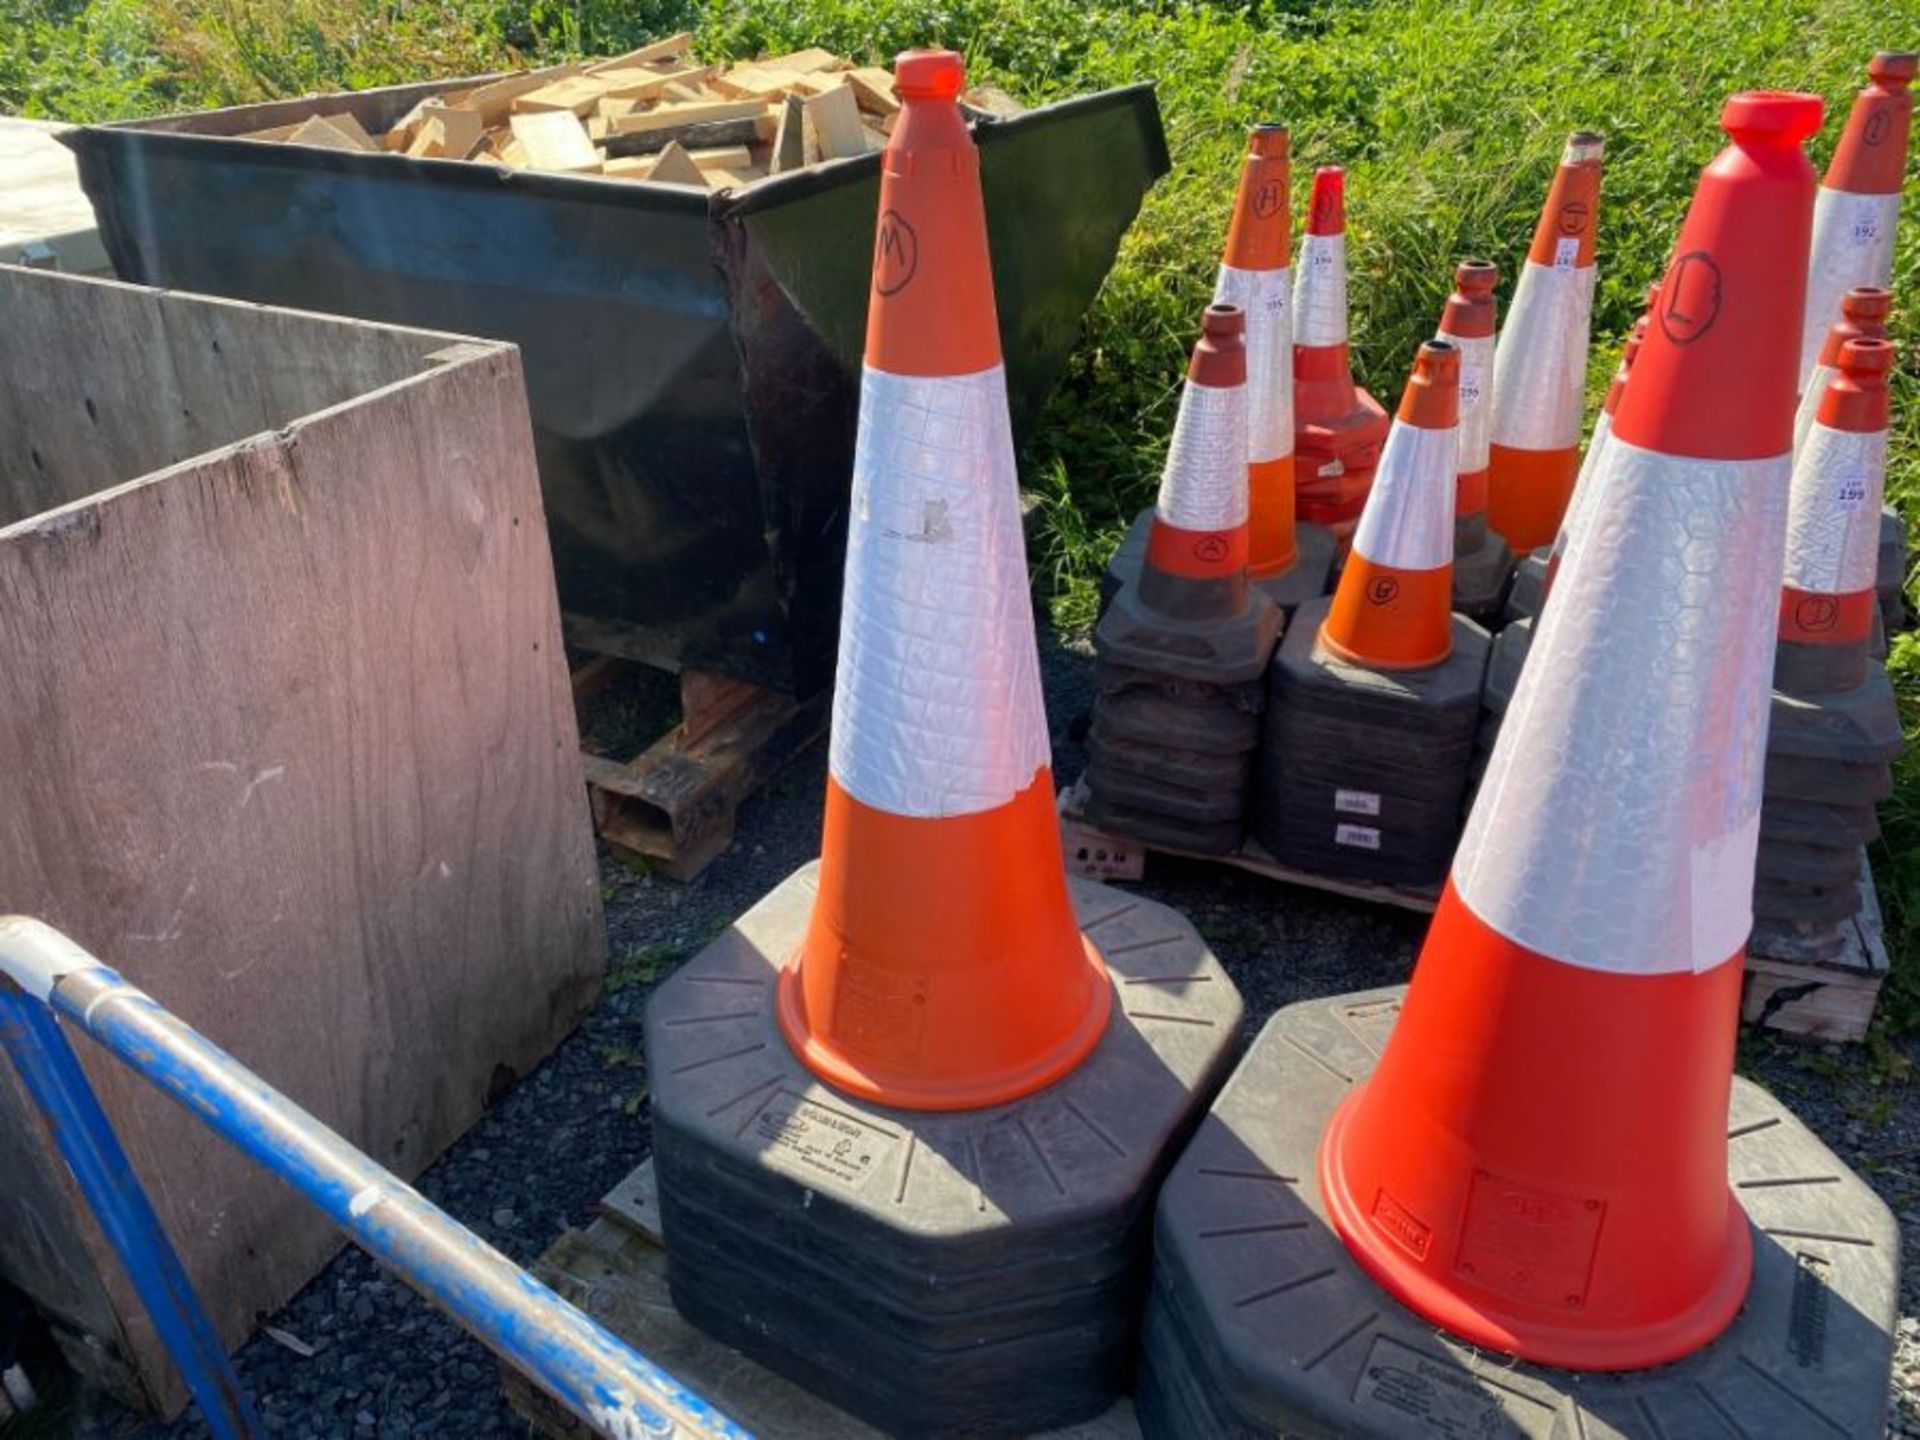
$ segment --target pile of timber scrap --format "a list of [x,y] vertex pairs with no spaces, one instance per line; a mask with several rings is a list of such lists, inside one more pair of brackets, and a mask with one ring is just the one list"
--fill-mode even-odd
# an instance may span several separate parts
[[[726,66],[694,61],[689,34],[681,33],[614,58],[570,63],[495,79],[474,88],[447,92],[423,101],[382,137],[371,137],[350,113],[317,113],[300,122],[242,138],[487,163],[507,168],[717,188],[745,186],[760,178],[883,147],[899,109],[888,70],[855,64],[818,47]],[[983,88],[964,97],[979,114],[1017,113],[1018,108],[1000,92]]]

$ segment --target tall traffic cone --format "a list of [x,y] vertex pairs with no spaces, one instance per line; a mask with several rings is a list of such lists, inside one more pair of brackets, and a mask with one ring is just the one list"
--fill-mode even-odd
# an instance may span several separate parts
[[1880,52],[1868,64],[1869,84],[1858,94],[1816,197],[1799,372],[1803,388],[1808,384],[1829,326],[1835,321],[1843,293],[1855,286],[1886,287],[1891,279],[1896,224],[1905,172],[1913,105],[1910,88],[1920,56],[1912,52]]
[[1604,143],[1598,134],[1581,131],[1569,137],[1542,212],[1501,333],[1495,362],[1490,460],[1489,520],[1519,555],[1551,542],[1565,510],[1577,472],[1595,271],[1594,252]]
[[1284,623],[1279,608],[1249,582],[1249,470],[1245,459],[1249,371],[1243,310],[1217,302],[1208,308],[1191,362],[1140,573],[1117,593],[1096,628],[1096,692],[1087,780],[1087,815],[1107,830],[1172,847],[1224,854],[1240,845],[1267,664]]
[[1340,167],[1320,167],[1314,175],[1299,269],[1294,278],[1294,402],[1297,514],[1303,519],[1326,525],[1338,536],[1350,534],[1363,504],[1390,422],[1379,402],[1352,380],[1348,339],[1348,276],[1345,235],[1344,172]]
[[1330,877],[1419,886],[1438,883],[1456,842],[1489,637],[1483,629],[1451,611],[1460,352],[1449,340],[1434,340],[1422,345],[1386,443],[1335,595],[1302,607],[1271,668],[1254,818],[1255,836],[1279,862]]
[[1400,1018],[1375,1074],[1331,1120],[1321,1152],[1321,1182],[1335,1227],[1360,1264],[1403,1303],[1456,1335],[1536,1362],[1579,1369],[1629,1370],[1673,1361],[1715,1338],[1742,1304],[1752,1263],[1746,1218],[1727,1188],[1726,1118],[1758,826],[1776,572],[1783,537],[1798,320],[1814,176],[1799,143],[1819,125],[1816,96],[1736,95],[1721,118],[1734,143],[1704,172],[1607,447],[1604,498],[1614,522],[1575,549],[1559,582],[1569,596],[1548,606]]
[[[1250,580],[1289,616],[1299,603],[1325,593],[1337,542],[1325,528],[1296,521],[1293,397],[1293,351],[1289,137],[1284,125],[1259,123],[1250,132],[1213,300],[1245,312],[1247,360],[1248,572]],[[1150,507],[1140,512],[1111,559],[1103,583],[1103,609],[1122,586],[1139,575],[1155,508]]]
[[1431,341],[1420,348],[1353,540],[1353,547],[1320,634],[1321,644],[1341,659],[1382,669],[1418,669],[1441,662],[1450,650],[1454,495],[1458,448],[1460,351],[1447,341]]
[[[1188,924],[1163,906],[1141,906],[1063,875],[976,148],[958,109],[962,62],[953,52],[908,52],[895,68],[902,111],[883,154],[822,851],[655,991],[646,1015],[657,1169],[673,1302],[690,1320],[889,1433],[1028,1433],[1074,1422],[1111,1405],[1124,1372],[1128,1328],[1112,1321],[1141,1283],[1139,1225],[1148,1185],[1226,1062],[1240,1009],[1230,983]],[[1244,485],[1243,438],[1227,441],[1236,483]],[[1152,987],[1169,972],[1183,978],[1175,994]]]
[[1841,296],[1838,316],[1829,324],[1809,377],[1795,421],[1795,447],[1797,452],[1815,422],[1828,386],[1837,373],[1841,348],[1847,340],[1858,338],[1887,339],[1887,322],[1892,303],[1892,291],[1880,287],[1854,286]]
[[1499,614],[1514,564],[1513,551],[1487,521],[1491,402],[1497,310],[1492,293],[1499,273],[1491,261],[1467,260],[1456,266],[1454,290],[1446,301],[1437,334],[1460,352],[1458,470],[1456,485],[1453,590],[1453,609],[1486,624]]

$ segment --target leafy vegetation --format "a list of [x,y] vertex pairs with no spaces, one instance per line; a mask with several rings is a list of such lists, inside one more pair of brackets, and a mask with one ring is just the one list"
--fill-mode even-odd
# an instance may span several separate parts
[[[1356,362],[1364,383],[1390,401],[1416,343],[1431,331],[1456,257],[1477,253],[1516,268],[1566,132],[1595,127],[1608,139],[1592,388],[1596,400],[1646,285],[1658,273],[1699,168],[1718,146],[1715,116],[1726,93],[1754,86],[1811,89],[1828,96],[1833,114],[1814,154],[1822,163],[1870,53],[1920,38],[1920,0],[1617,0],[1486,0],[1467,8],[1436,0],[1255,0],[1242,6],[1158,0],[549,0],[0,0],[0,108],[80,120],[238,102],[616,49],[675,27],[695,28],[705,54],[733,56],[819,43],[865,59],[936,41],[965,51],[973,73],[1031,102],[1144,79],[1157,81],[1176,169],[1148,196],[1027,460],[1043,512],[1034,561],[1040,591],[1066,624],[1089,616],[1094,579],[1124,520],[1150,498],[1176,400],[1176,380],[1213,275],[1246,125],[1277,118],[1292,127],[1298,174],[1334,160],[1347,165]],[[1888,1016],[1897,1028],[1920,1024],[1920,753],[1905,761],[1878,858],[1899,963]],[[1918,304],[1901,309],[1893,496],[1909,503],[1920,490]],[[1920,713],[1920,638],[1899,638],[1891,665],[1910,717]],[[1920,294],[1920,219],[1911,201],[1894,278],[1901,295]]]

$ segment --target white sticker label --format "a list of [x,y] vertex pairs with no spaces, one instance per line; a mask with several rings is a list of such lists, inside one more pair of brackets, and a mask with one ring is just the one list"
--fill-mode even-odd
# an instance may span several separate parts
[[1570,270],[1575,268],[1579,252],[1580,244],[1578,237],[1569,237],[1563,236],[1556,239],[1554,260],[1553,265],[1556,270]]
[[1459,407],[1463,412],[1475,409],[1485,396],[1486,370],[1482,365],[1462,365],[1459,376]]
[[1374,851],[1379,850],[1381,835],[1379,830],[1372,827],[1347,824],[1342,823],[1336,826],[1335,840],[1338,845]]
[[1841,511],[1852,512],[1859,510],[1867,498],[1868,488],[1868,475],[1863,467],[1849,467],[1839,471],[1835,478],[1834,501]]
[[1876,197],[1855,205],[1853,216],[1845,231],[1847,242],[1857,248],[1868,248],[1873,246],[1881,239],[1881,221],[1880,206]]
[[1334,266],[1335,256],[1332,246],[1321,246],[1309,247],[1307,255],[1310,264],[1315,270],[1328,271]]
[[1358,790],[1335,789],[1334,808],[1339,812],[1377,817],[1381,811],[1381,796],[1377,793]]

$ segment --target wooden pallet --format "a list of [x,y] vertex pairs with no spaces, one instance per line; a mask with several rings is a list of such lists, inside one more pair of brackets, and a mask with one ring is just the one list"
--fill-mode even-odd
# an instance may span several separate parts
[[[647,1160],[601,1201],[600,1216],[585,1229],[565,1232],[532,1268],[535,1276],[755,1434],[769,1440],[884,1440],[881,1433],[696,1329],[675,1312],[669,1294],[652,1159]],[[595,1432],[559,1407],[518,1372],[502,1364],[502,1385],[510,1406],[540,1433],[556,1440],[582,1440]],[[1140,1440],[1130,1401],[1122,1401],[1095,1421],[1047,1433],[1047,1440]]]
[[[671,880],[690,881],[732,844],[739,805],[826,729],[830,691],[804,700],[749,683],[693,669],[680,673],[682,719],[632,760],[585,752],[583,762],[596,830],[617,854],[640,859]],[[572,672],[572,688],[576,707],[607,687],[637,662],[599,655]]]
[[1890,963],[1884,937],[1884,922],[1865,849],[1861,853],[1862,910],[1847,927],[1847,947],[1839,957],[1821,962],[1794,955],[1767,955],[1749,949],[1742,1019],[1787,1034],[1821,1041],[1850,1042],[1861,1040],[1869,1028]]
[[1148,853],[1180,857],[1228,866],[1282,882],[1428,914],[1437,906],[1440,887],[1404,886],[1328,877],[1278,863],[1256,840],[1248,839],[1239,850],[1228,854],[1209,854],[1153,844],[1103,831],[1086,818],[1087,789],[1083,778],[1063,792],[1057,804],[1068,871],[1091,879],[1133,881],[1143,879]]

